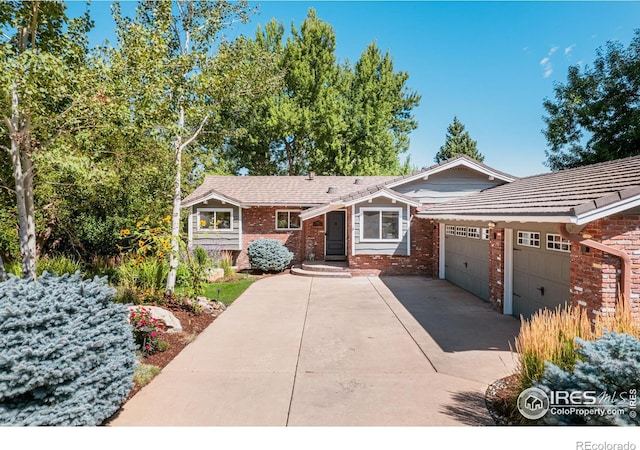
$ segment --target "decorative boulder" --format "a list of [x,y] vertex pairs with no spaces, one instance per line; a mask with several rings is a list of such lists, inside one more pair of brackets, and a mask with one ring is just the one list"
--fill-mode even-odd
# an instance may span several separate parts
[[182,325],[179,320],[174,314],[169,311],[157,306],[139,305],[131,305],[133,306],[128,306],[129,312],[137,309],[142,307],[150,312],[152,318],[163,321],[167,327],[166,333],[178,333],[183,331]]
[[209,283],[213,283],[223,278],[224,278],[224,270],[221,268],[211,268],[206,271],[206,276],[208,284]]

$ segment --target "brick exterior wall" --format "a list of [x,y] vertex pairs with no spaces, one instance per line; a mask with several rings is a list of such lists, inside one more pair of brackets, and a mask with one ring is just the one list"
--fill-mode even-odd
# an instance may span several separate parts
[[303,260],[310,260],[310,254],[314,254],[315,261],[320,261],[324,259],[325,245],[325,216],[322,215],[303,222],[302,241],[304,245],[302,254],[303,256]]
[[302,261],[303,250],[302,245],[302,240],[303,230],[276,230],[276,210],[292,209],[284,207],[250,207],[242,211],[242,238],[243,248],[236,260],[237,267],[241,270],[250,268],[247,251],[248,245],[253,241],[264,238],[272,239],[276,239],[283,243],[290,251],[294,253],[294,259],[292,263],[298,263]]
[[[349,267],[353,275],[422,275],[433,276],[437,275],[438,262],[437,243],[438,237],[437,224],[425,219],[419,219],[415,217],[416,209],[412,207],[410,211],[410,255],[352,255],[351,232],[348,232],[348,257]],[[352,208],[348,208],[347,215],[348,230],[352,221]],[[434,239],[436,243],[434,248]]]
[[494,228],[489,231],[489,300],[492,307],[499,312],[503,312],[504,308],[504,267],[504,229],[500,228]]
[[[575,244],[571,245],[571,261],[570,286],[572,303],[586,307],[591,315],[613,311],[621,293],[620,278],[621,263],[618,258],[600,251]],[[592,222],[583,229],[580,234],[585,235],[590,235],[593,240],[626,252],[632,260],[631,275],[631,300],[635,310],[640,309],[640,215],[616,215]]]

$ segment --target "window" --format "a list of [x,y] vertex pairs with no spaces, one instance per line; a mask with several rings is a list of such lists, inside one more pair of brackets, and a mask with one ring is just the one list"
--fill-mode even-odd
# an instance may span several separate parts
[[540,248],[540,233],[538,232],[518,231],[517,236],[517,244],[523,246],[535,247]]
[[560,251],[565,252],[570,252],[570,241],[563,239],[561,235],[548,233],[546,236],[546,248],[550,250]]
[[379,240],[383,241],[387,240],[392,241],[396,241],[400,240],[400,225],[401,209],[388,209],[362,208],[362,236],[361,240],[377,241]]
[[233,230],[233,209],[199,209],[197,214],[198,224],[198,231],[209,230]]
[[467,236],[467,229],[466,227],[458,226],[456,228],[456,236],[460,236],[465,237]]
[[467,230],[467,237],[477,239],[481,238],[480,237],[480,229],[477,227],[468,227]]
[[445,230],[445,234],[448,235],[455,235],[455,226],[451,225],[446,225]]
[[299,218],[300,210],[283,210],[279,211],[276,211],[276,230],[295,230],[301,228],[300,217]]
[[489,240],[489,235],[490,229],[488,228],[482,228],[481,239],[484,240]]

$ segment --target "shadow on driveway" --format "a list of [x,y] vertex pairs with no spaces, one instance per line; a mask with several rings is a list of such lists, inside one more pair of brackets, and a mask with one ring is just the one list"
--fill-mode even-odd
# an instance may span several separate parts
[[501,314],[491,309],[489,304],[470,293],[446,281],[414,276],[416,277],[380,277],[382,281],[445,353],[477,350],[492,350],[509,352],[514,343],[514,337],[519,333],[520,323],[515,317]]

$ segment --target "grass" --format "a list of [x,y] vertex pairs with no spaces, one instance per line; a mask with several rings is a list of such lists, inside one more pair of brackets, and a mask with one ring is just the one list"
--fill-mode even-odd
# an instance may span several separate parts
[[241,278],[236,281],[206,284],[204,286],[204,296],[205,296],[213,300],[218,300],[228,306],[240,296],[256,279],[252,277],[247,277],[245,278]]
[[[244,274],[234,274],[232,278],[215,283],[203,283],[203,295],[212,300],[218,300],[228,306],[234,302],[257,278],[253,276]],[[185,293],[188,289],[183,287],[179,287],[175,291],[180,294]]]

